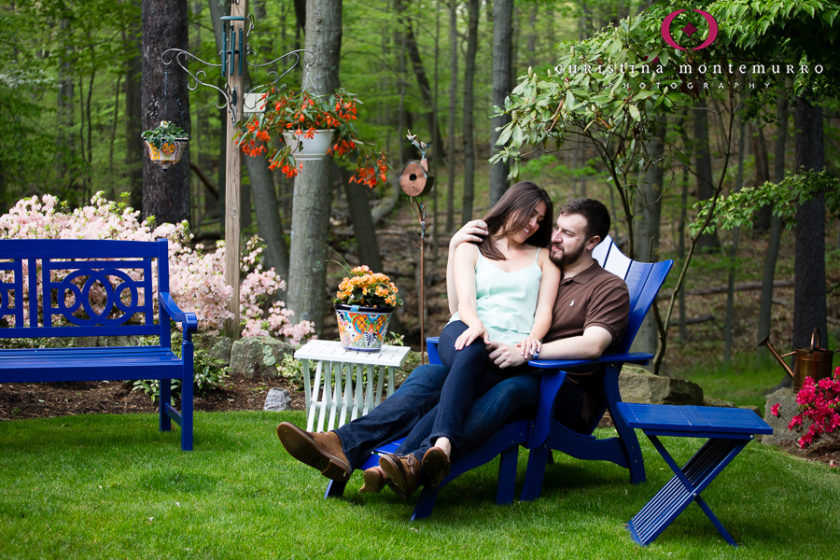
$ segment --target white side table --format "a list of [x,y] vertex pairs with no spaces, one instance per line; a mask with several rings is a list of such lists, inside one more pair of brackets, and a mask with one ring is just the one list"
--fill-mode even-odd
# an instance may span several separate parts
[[[401,366],[410,350],[408,346],[383,346],[380,352],[364,352],[344,350],[339,341],[312,340],[296,351],[294,357],[302,362],[304,369],[304,386],[307,421],[306,431],[321,431],[334,429],[362,415],[366,414],[381,402],[385,378],[387,374],[387,398],[394,390],[394,368]],[[313,361],[315,366],[314,378],[310,375]]]

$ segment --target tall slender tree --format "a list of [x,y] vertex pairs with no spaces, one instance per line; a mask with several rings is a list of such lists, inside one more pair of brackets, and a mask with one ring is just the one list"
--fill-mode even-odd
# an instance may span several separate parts
[[463,96],[463,121],[462,125],[464,154],[464,177],[462,207],[462,223],[472,219],[474,200],[474,185],[476,153],[474,123],[475,104],[474,87],[477,49],[478,45],[478,29],[480,5],[479,0],[468,0],[468,18],[467,45],[465,57]]
[[[183,71],[175,65],[165,66],[161,59],[161,53],[168,48],[187,49],[188,30],[186,0],[142,0],[143,73],[141,102],[143,111],[143,129],[155,128],[162,120],[175,122],[189,134],[190,125],[187,77]],[[187,149],[180,162],[166,170],[144,158],[142,216],[155,216],[158,222],[179,222],[190,218],[189,176],[189,152]]]
[[[313,322],[318,333],[322,330],[325,307],[326,279],[326,244],[332,195],[331,160],[306,161],[300,173],[296,178],[294,187],[289,276],[287,291],[287,305],[296,315],[299,320],[307,319]],[[306,0],[305,47],[307,51],[304,59],[305,64],[302,88],[316,95],[329,94],[340,86],[338,81],[342,30],[342,0]]]
[[[504,107],[505,98],[510,92],[512,88],[512,72],[513,0],[494,0],[493,4],[492,79],[492,103],[497,107]],[[490,166],[489,185],[489,205],[493,205],[502,195],[508,187],[509,164],[503,160],[499,160]],[[510,121],[509,115],[503,113],[493,117],[491,124],[491,133],[490,140],[492,153],[497,153],[501,148],[495,144],[500,136],[500,128]]]

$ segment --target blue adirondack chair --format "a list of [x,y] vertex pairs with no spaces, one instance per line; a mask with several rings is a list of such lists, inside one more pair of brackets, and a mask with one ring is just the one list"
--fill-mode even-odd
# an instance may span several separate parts
[[[603,356],[596,360],[531,360],[529,365],[547,370],[542,380],[541,397],[535,422],[531,425],[526,444],[530,451],[525,480],[521,496],[521,500],[532,500],[539,496],[547,463],[550,459],[552,448],[561,451],[579,459],[609,461],[628,469],[633,484],[645,482],[644,464],[636,435],[617,405],[621,400],[618,384],[619,373],[624,363],[646,365],[654,355],[646,353],[629,353],[630,347],[646,314],[657,296],[673,264],[672,260],[650,263],[635,261],[623,255],[609,237],[596,248],[593,255],[605,268],[623,278],[628,287],[630,300],[629,322],[619,353]],[[552,416],[556,396],[565,379],[567,371],[577,368],[591,370],[593,365],[604,366],[603,390],[607,401],[586,434],[578,433],[563,425]],[[600,439],[594,437],[592,433],[606,410],[610,412],[618,437]]]
[[[518,450],[521,445],[531,450],[521,500],[532,500],[539,496],[546,465],[554,448],[577,458],[606,460],[628,469],[632,483],[645,482],[644,465],[637,437],[616,406],[621,400],[618,384],[618,375],[624,363],[647,364],[654,355],[645,353],[629,353],[630,347],[647,312],[653,303],[673,264],[672,260],[650,263],[634,261],[623,254],[608,236],[593,252],[593,257],[607,270],[623,278],[628,285],[630,304],[629,322],[619,353],[603,356],[596,360],[565,360],[561,361],[533,360],[528,364],[547,370],[542,382],[541,397],[536,419],[532,421],[514,421],[502,427],[481,446],[452,463],[450,474],[437,489],[423,488],[411,520],[430,516],[438,493],[447,483],[467,471],[483,465],[500,455],[496,504],[512,503],[514,496]],[[553,404],[568,370],[577,367],[592,369],[593,364],[605,366],[603,381],[607,403],[585,435],[575,432],[553,418]],[[618,433],[617,437],[598,439],[592,433],[606,410],[610,411]],[[437,353],[437,338],[428,338],[430,363],[440,363]]]

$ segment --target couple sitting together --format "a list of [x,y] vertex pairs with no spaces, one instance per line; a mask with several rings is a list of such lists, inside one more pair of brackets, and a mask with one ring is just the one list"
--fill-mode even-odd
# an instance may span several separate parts
[[[624,281],[601,268],[592,257],[592,250],[605,238],[611,224],[605,205],[593,199],[574,199],[560,208],[555,223],[548,193],[528,181],[511,186],[482,219],[469,222],[451,237],[447,267],[447,293],[452,317],[440,335],[438,351],[442,364],[418,366],[394,393],[368,414],[329,432],[309,433],[286,421],[276,428],[284,448],[298,460],[319,470],[327,478],[343,482],[380,446],[401,437],[406,437],[395,453],[380,456],[379,466],[365,470],[362,491],[377,492],[387,485],[405,499],[422,484],[439,485],[448,475],[451,460],[482,444],[500,427],[518,416],[534,417],[539,397],[541,370],[527,366],[528,359],[594,359],[620,343],[628,319],[629,297]],[[557,398],[555,417],[574,430],[588,432],[603,402],[599,371],[570,373]]]

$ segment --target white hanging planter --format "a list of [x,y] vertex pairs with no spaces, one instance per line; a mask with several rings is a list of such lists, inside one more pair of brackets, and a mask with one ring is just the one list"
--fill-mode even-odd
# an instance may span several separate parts
[[332,141],[334,129],[316,129],[312,138],[306,138],[306,131],[304,131],[298,136],[295,131],[287,131],[283,133],[284,139],[291,149],[291,154],[297,161],[316,160],[324,158],[332,145]]

